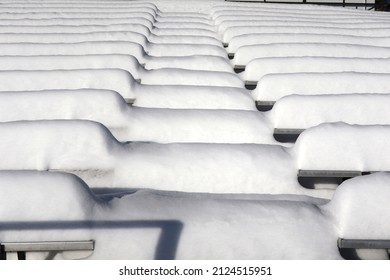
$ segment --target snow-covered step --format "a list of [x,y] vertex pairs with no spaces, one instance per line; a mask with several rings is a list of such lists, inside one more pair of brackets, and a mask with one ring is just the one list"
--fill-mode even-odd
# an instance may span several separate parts
[[351,94],[343,95],[338,94],[336,95],[320,95],[316,96],[306,95],[294,95],[283,97],[276,102],[272,110],[272,121],[275,128],[275,138],[283,140],[284,139],[295,141],[299,134],[306,129],[313,127],[326,122],[344,122],[349,124],[368,125],[390,125],[390,113],[388,109],[388,104],[390,104],[390,95],[376,94]]
[[[15,203],[2,203],[0,218],[4,221],[23,221],[26,227],[4,227],[0,232],[1,240],[20,242],[26,241],[83,240],[94,240],[94,252],[84,257],[91,259],[198,259],[210,258],[227,259],[266,258],[270,253],[273,258],[297,259],[302,258],[323,258],[341,259],[337,249],[338,232],[334,228],[334,218],[322,213],[324,201],[318,200],[287,201],[282,198],[269,199],[260,197],[255,204],[252,199],[234,199],[236,196],[224,197],[214,197],[207,194],[192,195],[168,192],[140,191],[130,194],[125,192],[121,196],[110,201],[91,193],[85,183],[76,177],[68,174],[58,173],[16,172],[0,172],[0,185],[1,195],[14,198]],[[37,230],[25,220],[43,222],[46,229]],[[296,244],[302,244],[299,250],[286,250],[292,241]],[[41,259],[48,256],[27,253],[27,259]],[[196,241],[207,237],[212,243],[205,245]],[[237,247],[237,236],[245,237],[246,242],[241,242]],[[56,258],[66,258],[70,255],[59,253]],[[264,250],[250,250],[254,246],[260,247]],[[283,228],[282,234],[274,235]],[[12,180],[16,174],[18,180]],[[57,195],[59,191],[64,195]],[[277,217],[278,222],[273,221]]]
[[258,4],[260,3],[239,3],[229,2],[222,5],[218,4],[213,6],[211,9],[211,13],[223,11],[244,11],[275,12],[277,9],[277,12],[284,12],[282,11],[290,12],[321,13],[327,12],[328,13],[330,12],[335,15],[340,14],[354,15],[358,16],[361,15],[380,16],[385,16],[372,11],[364,11],[352,9],[337,8],[329,6],[311,5],[297,5],[264,3]]
[[71,12],[65,13],[67,12],[39,13],[40,12],[34,13],[0,13],[2,18],[5,19],[15,20],[22,19],[54,19],[58,18],[71,19],[86,18],[84,19],[93,18],[114,18],[141,17],[148,19],[152,21],[155,19],[156,14],[153,10],[144,8],[140,8],[131,12],[119,12],[113,13],[95,12],[89,13],[91,12]]
[[150,34],[150,29],[146,26],[140,23],[128,23],[126,24],[98,25],[49,25],[39,26],[17,25],[5,25],[1,26],[0,30],[1,34],[18,34],[22,33],[29,34],[75,34],[75,33],[79,34],[101,32],[133,32],[141,34],[147,38]]
[[299,18],[304,17],[302,18],[323,19],[330,19],[328,20],[337,19],[342,19],[347,18],[352,19],[356,18],[369,19],[376,18],[385,21],[389,21],[388,16],[375,13],[376,14],[365,13],[357,15],[355,14],[345,14],[330,12],[318,12],[312,13],[305,11],[304,12],[300,11],[284,11],[280,10],[276,11],[266,11],[246,10],[242,10],[238,9],[231,11],[217,11],[211,14],[213,21],[214,19],[218,25],[218,18],[222,16],[233,16],[237,15],[248,16],[257,16],[260,18],[263,16],[278,16],[283,17],[285,16],[290,17],[295,16],[293,17]]
[[199,29],[204,30],[215,31],[215,26],[207,23],[193,22],[192,22],[185,20],[181,21],[183,22],[179,22],[175,21],[171,22],[166,21],[162,22],[157,21],[154,25],[156,29]]
[[157,6],[151,2],[143,1],[121,1],[123,0],[117,1],[114,0],[110,1],[52,1],[54,0],[48,1],[16,1],[18,0],[12,1],[3,1],[1,2],[3,7],[44,7],[42,8],[49,7],[82,7],[86,8],[91,7],[96,8],[100,7],[104,8],[108,6],[109,7],[149,7],[157,10]]
[[269,58],[274,57],[278,58],[283,57],[300,57],[305,56],[328,57],[345,57],[368,58],[390,58],[390,47],[381,47],[349,44],[311,43],[277,43],[273,44],[246,46],[240,47],[235,54],[233,61],[236,69],[245,69],[245,66],[251,61],[258,58]]
[[115,138],[122,142],[133,141],[168,143],[244,143],[267,144],[277,144],[272,135],[272,126],[262,113],[255,111],[229,110],[190,110],[152,109],[128,106],[125,101],[118,93],[112,91],[92,89],[88,90],[68,90],[25,92],[0,92],[0,107],[3,108],[0,113],[0,122],[5,122],[25,120],[73,120],[89,120],[99,122],[108,128]]
[[206,36],[214,38],[218,38],[217,34],[212,30],[205,29],[199,28],[166,28],[160,29],[156,28],[152,30],[152,34],[159,36],[200,36],[204,37]]
[[287,25],[285,17],[283,20],[279,17],[261,17],[251,16],[247,17],[245,16],[240,17],[233,17],[234,19],[230,17],[226,17],[218,26],[218,33],[223,34],[228,28],[239,27],[246,27],[255,26],[259,27],[268,26],[300,26],[305,27],[309,26],[314,27],[329,27],[338,28],[343,27],[366,28],[382,28],[389,27],[390,23],[374,20],[345,19],[341,19],[328,21],[321,21],[301,18],[297,19],[293,17],[289,19]]
[[158,15],[158,21],[160,22],[164,22],[168,21],[169,22],[176,21],[181,22],[185,21],[190,22],[196,22],[209,23],[210,20],[208,14],[204,14],[199,12],[168,12],[164,11],[166,12],[160,12]]
[[125,70],[117,69],[86,69],[82,70],[69,70],[33,71],[0,71],[0,91],[29,91],[52,90],[64,90],[87,89],[102,89],[115,91],[122,95],[127,100],[134,100],[136,96],[134,89],[136,82],[131,74]]
[[[350,125],[343,123],[334,123],[332,124],[322,124],[304,131],[298,138],[294,147],[294,151],[297,167],[300,171],[299,174],[305,174],[307,178],[306,173],[314,173],[309,177],[351,177],[369,172],[386,171],[390,171],[390,162],[388,157],[389,147],[387,139],[390,137],[390,126],[386,125]],[[350,176],[341,175],[350,173]]]
[[133,104],[135,106],[149,108],[191,109],[219,109],[242,110],[256,110],[255,102],[250,94],[245,88],[214,86],[202,86],[168,85],[142,85],[136,88],[137,93],[136,94],[137,97]]
[[[4,227],[0,232],[1,239],[17,242],[29,241],[74,240],[95,240],[95,247],[93,253],[86,256],[91,259],[151,259],[155,258],[202,259],[211,257],[221,259],[271,258],[280,259],[341,259],[337,246],[337,239],[389,239],[387,223],[388,204],[386,199],[389,195],[389,175],[383,173],[352,179],[344,183],[337,189],[331,202],[317,199],[294,199],[287,196],[259,196],[252,199],[243,199],[236,195],[214,196],[207,194],[183,194],[145,190],[132,193],[122,193],[121,197],[111,200],[100,197],[89,191],[88,186],[78,178],[70,174],[26,171],[11,172],[3,170],[0,174],[0,191],[2,196],[14,197],[15,204],[8,200],[1,204],[1,220],[6,221],[40,221],[45,223],[46,230],[38,231],[31,227]],[[164,241],[164,233],[167,229],[179,241],[176,249],[164,246],[164,250],[156,245]],[[196,242],[200,238],[211,238],[212,243],[206,246]],[[27,259],[42,259],[47,255],[27,254]],[[299,244],[299,250],[288,249],[291,243]],[[237,236],[245,237],[246,242],[242,242],[237,246]],[[66,254],[58,253],[57,258],[67,258]],[[254,246],[260,247],[264,250],[250,250]],[[63,195],[57,195],[60,189]],[[80,221],[76,226],[74,220]],[[154,211],[158,206],[159,212]]]
[[100,26],[103,28],[111,26],[133,24],[140,24],[146,26],[150,31],[153,27],[154,20],[150,20],[144,17],[140,16],[139,17],[123,18],[118,19],[96,18],[92,18],[84,19],[86,18],[70,19],[59,18],[49,19],[32,19],[10,20],[0,19],[0,26],[7,28],[12,28],[12,26],[16,26],[20,28],[19,26],[27,26],[26,29],[27,30],[32,26],[38,29],[53,26],[69,26],[73,28],[77,26],[86,26],[95,25]]
[[390,47],[390,36],[375,37],[359,36],[346,35],[328,34],[285,33],[277,33],[275,34],[269,33],[263,34],[253,34],[243,35],[235,37],[231,40],[227,49],[231,57],[241,47],[266,44],[283,43],[325,43],[348,44],[361,45],[385,47]]
[[362,28],[346,27],[341,27],[337,28],[333,27],[322,27],[300,26],[246,26],[244,27],[233,27],[229,28],[224,32],[223,37],[223,43],[228,44],[235,37],[247,34],[261,34],[265,33],[274,34],[283,33],[281,34],[290,33],[288,34],[294,33],[332,35],[345,35],[356,36],[379,37],[388,37],[388,28],[360,27]]
[[176,35],[158,36],[151,34],[148,38],[149,42],[155,44],[184,44],[203,45],[201,44],[207,45],[222,46],[222,45],[221,41],[215,38],[208,36],[202,36],[180,35]]
[[78,33],[0,33],[0,44],[7,43],[52,43],[56,44],[63,43],[96,42],[103,41],[114,41],[131,42],[136,43],[147,49],[148,43],[149,43],[146,36],[142,34],[134,32],[128,31],[110,31],[108,32],[100,32]]
[[189,70],[181,69],[167,68],[165,69],[159,69],[150,71],[146,73],[142,76],[142,84],[149,85],[183,85],[204,86],[229,87],[244,88],[244,83],[236,74],[232,73],[212,71],[207,71]]
[[140,80],[143,75],[146,71],[139,63],[136,58],[130,55],[112,54],[106,54],[102,55],[47,55],[25,56],[0,56],[0,71],[9,70],[59,70],[104,69],[121,69],[130,73],[135,79]]
[[245,71],[240,74],[241,78],[246,81],[248,85],[256,86],[258,81],[268,74],[297,73],[322,72],[320,73],[331,72],[359,72],[382,73],[390,73],[390,58],[367,58],[345,57],[315,57],[306,56],[302,57],[294,57],[262,58],[252,60],[245,66]]
[[[143,68],[135,57],[130,55],[118,54],[105,54],[101,55],[44,55],[26,56],[22,55],[16,56],[0,56],[0,70],[57,70],[94,69],[122,69],[128,71],[135,79],[140,80],[142,76],[147,75],[148,71]],[[147,60],[145,67],[149,70],[168,68],[193,70],[202,71],[211,71],[233,73],[232,65],[226,59],[214,56],[189,56],[187,57],[154,57]],[[233,78],[237,81],[237,76]]]
[[98,123],[86,121],[59,121],[12,122],[0,124],[0,130],[2,137],[0,141],[0,151],[4,160],[0,163],[0,170],[62,170],[80,175],[91,187],[126,188],[146,188],[192,192],[235,193],[308,194],[319,197],[329,197],[332,191],[324,190],[308,190],[300,186],[296,180],[296,170],[294,164],[294,160],[284,148],[278,145],[254,145],[204,144],[178,144],[134,143],[124,144],[119,143],[105,127]]
[[91,55],[116,54],[129,55],[133,56],[138,60],[140,64],[144,64],[146,55],[144,48],[140,45],[132,42],[114,41],[102,41],[98,42],[67,43],[50,43],[52,44],[45,43],[14,43],[0,44],[0,53],[4,56],[26,56],[49,55]]
[[18,13],[16,14],[25,13],[62,13],[77,13],[81,12],[86,13],[86,12],[91,13],[103,13],[101,12],[107,13],[108,17],[112,14],[134,12],[147,12],[156,15],[157,11],[157,8],[152,8],[145,5],[138,5],[134,6],[130,5],[126,7],[116,7],[114,4],[110,7],[92,7],[94,6],[86,7],[76,7],[72,6],[64,7],[11,7],[4,7],[4,5],[0,5],[0,13]]
[[334,72],[332,73],[299,73],[273,74],[265,75],[259,82],[257,87],[252,93],[255,100],[260,104],[264,101],[273,103],[285,96],[296,94],[303,95],[350,94],[390,94],[390,84],[387,82],[390,78],[390,74],[378,73],[343,72]]
[[195,56],[169,56],[153,57],[147,60],[145,67],[145,69],[149,70],[165,68],[185,69],[190,70],[194,70],[215,71],[233,73],[233,68],[229,61],[225,57],[206,55],[197,55]]
[[225,49],[221,46],[210,45],[204,44],[149,44],[146,50],[148,55],[158,57],[168,56],[172,57],[179,56],[185,56],[206,55],[224,57],[228,58]]
[[64,2],[56,1],[57,2],[51,1],[40,2],[24,1],[12,1],[8,2],[2,1],[2,7],[23,8],[29,9],[32,8],[93,8],[97,9],[98,8],[102,8],[102,9],[115,7],[119,8],[136,7],[148,7],[157,10],[157,6],[154,4],[149,2],[129,1],[123,2],[125,1],[92,1],[94,2],[88,1],[62,1]]

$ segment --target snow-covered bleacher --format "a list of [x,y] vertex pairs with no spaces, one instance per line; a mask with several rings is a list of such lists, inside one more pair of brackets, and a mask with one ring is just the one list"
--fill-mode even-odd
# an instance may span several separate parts
[[389,153],[390,55],[389,16],[385,13],[325,6],[227,2],[220,0],[205,1],[153,0],[148,1],[62,0],[0,0],[0,196],[4,198],[0,204],[0,259],[57,259],[70,258],[107,259],[310,259],[374,258],[389,259],[389,228],[390,170]]

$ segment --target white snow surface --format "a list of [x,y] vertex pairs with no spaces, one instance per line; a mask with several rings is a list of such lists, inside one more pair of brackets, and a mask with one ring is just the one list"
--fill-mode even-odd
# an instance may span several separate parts
[[336,95],[318,95],[314,96],[308,95],[289,95],[278,100],[275,104],[271,112],[273,127],[278,128],[305,129],[327,122],[344,122],[349,124],[370,125],[377,125],[381,124],[386,125],[390,125],[390,112],[387,105],[390,104],[390,95],[384,94],[338,94]]
[[152,109],[137,107],[132,107],[126,104],[125,100],[116,92],[104,90],[59,90],[55,91],[17,92],[0,92],[0,122],[6,122],[26,120],[89,120],[99,122],[106,126],[115,137],[122,142],[133,141],[168,143],[181,142],[196,143],[240,143],[277,144],[272,135],[272,125],[262,113],[255,111],[233,110],[192,110]]
[[372,175],[358,177],[345,182],[337,189],[331,202],[323,208],[327,210],[333,215],[339,232],[339,236],[343,238],[356,239],[382,239],[386,240],[390,239],[389,229],[389,224],[386,222],[389,218],[389,209],[388,199],[390,196],[390,177],[389,173],[380,172]]
[[390,152],[390,147],[387,140],[390,136],[390,125],[350,125],[343,123],[331,123],[329,124],[322,124],[304,131],[298,138],[295,144],[293,153],[296,160],[298,169],[309,170],[335,170],[358,171],[390,171],[390,161],[388,157],[384,156]]
[[[0,205],[8,211],[0,211],[2,220],[21,221],[31,221],[31,229],[36,226],[34,222],[38,221],[50,230],[40,231],[26,229],[17,231],[10,225],[0,232],[0,239],[10,241],[26,241],[30,239],[47,241],[66,240],[95,240],[95,250],[89,259],[152,259],[158,256],[166,255],[180,259],[252,259],[256,258],[279,259],[340,259],[336,244],[337,233],[334,229],[332,219],[322,213],[316,202],[292,201],[262,198],[236,199],[232,196],[226,198],[180,193],[164,193],[153,191],[138,191],[132,194],[123,193],[112,199],[101,199],[90,193],[86,185],[76,177],[68,174],[40,172],[7,172],[0,172],[0,191],[2,195],[9,195],[14,198],[13,202]],[[162,231],[169,231],[171,243],[164,244],[164,248],[156,245],[164,241]],[[283,245],[285,250],[275,250],[276,244]],[[250,250],[254,246],[261,246],[264,250]],[[56,258],[67,258],[60,253]],[[199,242],[205,239],[211,242]],[[53,207],[57,210],[48,212]],[[311,224],[310,228],[306,227],[307,223]],[[59,189],[63,195],[58,195]],[[49,194],[51,199],[46,199]],[[18,179],[12,179],[16,175]]]
[[354,28],[352,25],[350,28],[330,27],[293,26],[289,25],[290,26],[247,26],[239,27],[241,26],[227,28],[223,35],[223,42],[228,43],[235,37],[247,34],[261,34],[265,33],[276,34],[280,33],[284,34],[286,33],[291,34],[295,33],[329,35],[339,35],[362,36],[371,36],[373,37],[388,36],[388,27],[380,28],[371,27]]
[[240,47],[258,45],[278,43],[325,43],[348,44],[361,45],[385,47],[390,47],[390,37],[374,37],[345,35],[333,34],[321,34],[299,33],[267,33],[263,34],[253,34],[243,35],[235,37],[229,42],[228,51],[230,53],[235,53]]
[[[389,174],[381,173],[348,180],[338,188],[304,189],[297,180],[298,169],[324,170],[389,171],[390,163],[387,159],[390,129],[387,105],[390,91],[388,61],[390,54],[388,28],[390,20],[386,13],[324,6],[232,3],[220,0],[72,1],[0,0],[0,168],[0,195],[3,199],[0,205],[0,241],[17,241],[95,240],[95,251],[81,257],[92,259],[144,259],[165,258],[190,259],[341,259],[337,246],[337,238],[389,239],[388,212]],[[278,143],[271,135],[274,128],[305,128],[295,145]],[[264,113],[256,111],[255,100],[277,101],[271,112]],[[259,81],[258,88],[252,92],[244,88],[244,81]],[[248,66],[242,74],[234,74],[233,65]],[[28,258],[45,258],[51,255],[27,253]],[[233,61],[228,60],[227,51],[236,53]],[[58,253],[54,258],[68,258],[68,253]],[[222,48],[222,42],[231,44],[227,49]]]
[[274,44],[270,44],[247,46],[240,47],[237,51],[234,57],[234,65],[247,65],[251,60],[259,58],[276,57],[289,57],[315,56],[326,57],[345,57],[368,58],[390,58],[390,47],[381,47],[351,44],[321,43],[276,43]]
[[266,75],[269,74],[297,73],[301,73],[318,72],[322,73],[329,72],[353,72],[386,73],[390,73],[390,58],[367,58],[345,57],[316,57],[304,56],[302,57],[294,57],[262,58],[252,60],[246,65],[245,70],[240,76],[244,81],[258,81]]
[[257,86],[253,93],[255,100],[276,101],[285,96],[293,94],[306,95],[341,94],[372,94],[370,93],[386,94],[390,93],[390,85],[387,81],[390,79],[390,74],[386,73],[372,73],[350,72],[342,72],[322,73],[296,73],[270,74],[266,75],[259,81]]
[[83,69],[81,70],[64,70],[20,71],[0,71],[0,91],[28,91],[51,90],[55,90],[92,89],[103,89],[116,91],[124,97],[130,99],[135,98],[134,89],[136,82],[130,73],[124,70],[116,69]]
[[103,54],[101,55],[47,55],[25,56],[0,56],[0,70],[4,71],[5,70],[75,70],[98,69],[121,69],[127,71],[136,79],[140,79],[146,72],[134,56],[129,55],[119,54]]

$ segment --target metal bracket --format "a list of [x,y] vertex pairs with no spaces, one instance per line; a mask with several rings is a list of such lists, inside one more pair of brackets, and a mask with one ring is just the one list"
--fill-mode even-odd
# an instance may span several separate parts
[[5,260],[7,259],[7,253],[17,253],[19,260],[26,260],[26,252],[53,252],[76,251],[94,251],[95,240],[90,240],[88,241],[58,241],[36,242],[2,242],[0,245],[0,259]]

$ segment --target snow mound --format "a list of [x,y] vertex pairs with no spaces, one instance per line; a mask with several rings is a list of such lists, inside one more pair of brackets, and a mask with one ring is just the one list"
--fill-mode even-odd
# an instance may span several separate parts
[[89,89],[82,89],[80,90],[33,91],[21,92],[0,92],[0,106],[2,109],[0,112],[0,122],[4,122],[24,120],[77,119],[83,119],[92,120],[103,124],[111,129],[119,128],[128,125],[130,120],[125,116],[130,107],[125,102],[122,96],[113,91]]
[[1,170],[22,170],[75,169],[103,169],[112,168],[112,159],[121,148],[120,144],[104,126],[96,122],[84,121],[72,121],[57,120],[55,121],[37,121],[31,122],[27,121],[0,123],[0,152],[2,159],[0,166]]
[[114,13],[96,12],[93,13],[89,12],[52,12],[54,13],[46,12],[39,12],[33,13],[29,12],[23,13],[3,13],[2,16],[3,19],[19,20],[22,19],[55,19],[59,18],[70,19],[86,18],[84,19],[95,18],[93,19],[100,18],[109,18],[113,19],[127,17],[142,17],[148,19],[152,21],[155,19],[155,11],[145,8],[140,8],[136,11],[130,12],[118,12]]
[[243,30],[244,34],[232,37],[229,43],[229,50],[231,50],[230,46],[233,42],[237,43],[242,40],[244,37],[250,40],[255,37],[260,37],[261,35],[256,27],[269,27],[273,26],[282,27],[289,27],[294,26],[309,27],[330,28],[340,28],[340,26],[353,26],[356,28],[387,28],[390,26],[390,22],[383,22],[373,19],[364,19],[360,20],[359,18],[342,19],[338,19],[330,21],[326,21],[326,19],[322,19],[298,18],[292,16],[281,19],[280,17],[274,16],[265,16],[260,18],[255,16],[225,16],[217,18],[221,22],[218,27],[218,33],[223,34],[228,28],[236,28],[241,31],[243,27],[248,27],[251,32],[246,32],[249,30]]
[[63,90],[61,91],[12,92],[0,92],[0,122],[4,122],[25,120],[78,119],[100,122],[109,129],[115,138],[123,142],[130,141],[157,142],[161,143],[184,142],[217,143],[244,143],[277,144],[272,135],[272,126],[262,113],[255,111],[229,110],[216,111],[212,110],[190,110],[152,109],[128,106],[123,98],[117,92],[100,90]]
[[363,45],[343,44],[312,43],[276,43],[272,44],[249,46],[244,46],[239,48],[236,53],[233,61],[235,65],[247,65],[251,60],[259,58],[276,57],[295,57],[310,56],[333,57],[346,57],[369,58],[390,58],[390,48],[384,47],[367,46]]
[[329,57],[313,57],[305,56],[303,57],[290,57],[264,58],[254,59],[247,64],[245,70],[240,77],[246,81],[258,81],[266,75],[269,74],[295,73],[304,72],[308,73],[311,72],[320,72],[324,73],[329,72],[359,72],[382,73],[390,73],[390,58],[363,58]]
[[78,33],[0,33],[0,43],[73,43],[103,41],[120,41],[137,43],[145,48],[148,44],[147,38],[143,35],[135,32],[127,31],[111,31],[109,32],[100,32]]
[[132,18],[126,23],[119,24],[101,25],[76,25],[76,23],[73,25],[19,25],[16,24],[12,25],[1,25],[1,33],[18,33],[41,34],[59,34],[57,33],[66,34],[73,34],[77,33],[81,34],[95,32],[133,32],[141,34],[147,37],[150,35],[150,30],[152,27],[151,23],[142,19],[136,18]]
[[27,171],[0,171],[0,196],[6,199],[0,206],[0,218],[1,222],[23,222],[56,221],[81,220],[90,218],[91,213],[98,200],[91,192],[88,186],[82,180],[75,176],[70,174],[49,172]]
[[109,28],[109,26],[114,26],[118,24],[140,24],[146,26],[150,31],[153,27],[154,19],[152,20],[142,17],[134,17],[130,18],[118,18],[114,19],[106,18],[79,18],[75,19],[70,18],[40,19],[28,19],[12,20],[0,19],[0,26],[18,26],[35,27],[37,28],[49,26],[47,27],[51,28],[54,26],[64,26],[68,27],[81,26],[90,26],[92,25],[97,26],[101,26]]
[[145,62],[145,53],[144,48],[140,45],[132,42],[114,41],[96,41],[94,42],[68,43],[14,43],[0,44],[0,51],[1,55],[20,56],[50,55],[89,55],[98,54],[96,55],[105,54],[121,54],[134,56],[141,64]]
[[375,174],[364,176],[354,178],[346,181],[338,187],[330,203],[323,207],[334,216],[339,234],[340,238],[357,239],[390,239],[390,224],[387,222],[390,218],[390,207],[389,203],[390,193],[390,174],[380,172]]
[[158,36],[151,34],[148,38],[149,42],[155,44],[188,44],[205,45],[222,46],[221,42],[215,38],[211,37],[195,36],[177,36],[179,35],[173,36]]
[[355,125],[350,125],[343,123],[334,123],[330,124],[322,124],[304,131],[298,138],[294,148],[294,152],[298,169],[307,170],[334,170],[357,171],[390,171],[390,160],[387,155],[390,153],[390,145],[387,143],[390,136],[390,126],[386,125],[369,125],[365,126]]
[[244,84],[242,80],[236,75],[232,73],[212,71],[200,71],[194,70],[176,69],[172,68],[170,69],[163,69],[153,70],[148,72],[143,75],[142,80],[142,84],[151,85],[182,85],[205,86],[212,86],[229,87],[244,88]]
[[220,109],[243,110],[256,110],[255,102],[247,90],[243,88],[207,86],[194,86],[172,85],[167,85],[163,86],[159,85],[143,85],[136,88],[136,95],[137,97],[134,103],[134,106],[150,108],[192,109]]
[[151,56],[157,57],[166,56],[173,56],[171,57],[180,56],[206,55],[221,57],[226,58],[227,56],[226,51],[220,46],[201,44],[150,44],[147,48],[147,53]]
[[205,29],[185,28],[182,29],[178,28],[168,28],[160,29],[154,28],[152,31],[153,34],[159,36],[197,36],[208,37],[217,38],[217,34],[214,31]]
[[298,73],[276,74],[269,74],[264,76],[258,83],[257,87],[252,93],[255,100],[270,101],[275,101],[285,96],[294,94],[305,95],[343,94],[372,94],[370,93],[386,94],[390,93],[390,83],[388,83],[390,77],[390,73],[372,73],[350,72],[335,72],[333,73]]
[[348,28],[332,27],[321,27],[299,26],[292,26],[287,26],[241,26],[227,28],[223,35],[223,42],[228,43],[235,37],[247,34],[262,34],[266,33],[273,34],[283,33],[287,34],[300,33],[308,34],[333,35],[343,35],[360,36],[377,37],[382,36],[387,37],[389,33],[385,31],[388,30],[388,27],[377,28],[373,27],[358,27],[360,28],[352,27]]
[[144,71],[144,70],[139,63],[136,58],[130,55],[112,54],[105,54],[101,55],[48,55],[26,56],[0,56],[0,70],[60,70],[95,69],[120,69],[125,70],[131,74],[136,79],[140,79]]
[[281,98],[275,104],[271,112],[273,123],[276,128],[286,128],[305,129],[327,122],[344,122],[350,124],[368,125],[383,124],[383,125],[390,124],[390,112],[387,105],[390,104],[390,95],[374,94],[365,95],[359,94],[348,94],[346,95],[320,95],[316,96],[304,95],[292,95]]
[[206,55],[201,56],[193,56],[173,57],[169,56],[159,57],[154,57],[148,60],[145,66],[146,69],[149,70],[165,68],[171,68],[193,70],[215,71],[233,73],[233,68],[229,61],[225,58],[221,57]]
[[118,69],[85,69],[83,70],[70,70],[32,71],[0,71],[0,91],[29,91],[52,90],[66,90],[89,89],[102,89],[115,91],[122,95],[125,98],[131,99],[135,98],[134,90],[136,85],[136,82],[130,73],[126,71]]

